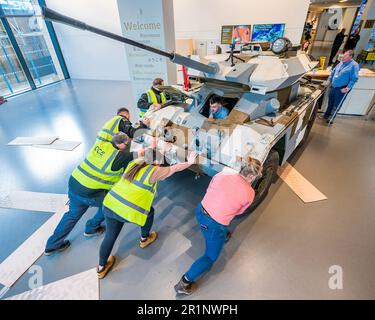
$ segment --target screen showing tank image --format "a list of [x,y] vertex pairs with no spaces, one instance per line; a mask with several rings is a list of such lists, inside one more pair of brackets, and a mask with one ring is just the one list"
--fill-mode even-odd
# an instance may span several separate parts
[[253,30],[252,39],[253,42],[272,42],[276,40],[276,39],[284,36],[285,28],[285,24],[258,24],[253,26]]
[[231,44],[233,43],[238,44],[242,44],[249,43],[251,39],[251,25],[233,25],[231,26],[222,26],[221,41],[222,44]]

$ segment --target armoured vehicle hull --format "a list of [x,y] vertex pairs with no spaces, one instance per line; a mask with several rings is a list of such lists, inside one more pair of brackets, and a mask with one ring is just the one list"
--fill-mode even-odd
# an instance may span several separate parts
[[[253,186],[256,191],[256,198],[252,205],[253,209],[264,199],[270,186],[275,180],[278,167],[283,164],[290,158],[294,151],[306,141],[311,129],[325,92],[325,87],[319,84],[315,84],[303,79],[302,83],[298,82],[298,92],[292,97],[290,93],[281,91],[262,96],[242,91],[238,88],[208,82],[204,83],[197,93],[203,99],[201,103],[171,105],[149,115],[151,122],[151,135],[158,136],[161,140],[173,142],[174,148],[166,154],[170,165],[184,160],[186,156],[186,149],[198,151],[199,155],[198,164],[191,168],[198,174],[204,174],[212,176],[227,167],[238,171],[242,158],[249,156],[258,159],[264,164],[263,175],[259,180],[253,182]],[[225,100],[237,102],[227,118],[223,120],[207,119],[208,101],[212,95],[219,95]],[[271,115],[265,115],[258,116],[257,112],[264,114],[264,109],[268,106],[261,106],[262,101],[287,94],[287,98],[284,106],[278,111]],[[241,103],[245,100],[258,104],[253,113],[241,108]]]
[[[133,141],[133,149],[147,146],[156,135],[159,139],[158,148],[163,149],[165,144],[172,145],[164,154],[170,165],[184,161],[189,150],[196,150],[199,155],[197,164],[191,168],[199,174],[205,174],[212,176],[226,168],[239,171],[242,160],[249,156],[263,162],[263,176],[252,183],[257,195],[252,205],[252,209],[262,201],[276,176],[278,166],[286,162],[296,148],[305,142],[314,122],[325,88],[321,83],[314,83],[304,78],[305,73],[316,67],[317,63],[313,61],[304,53],[292,47],[288,39],[282,38],[275,41],[272,45],[272,51],[259,54],[244,55],[240,63],[233,64],[233,57],[229,60],[219,55],[210,58],[208,62],[195,61],[174,53],[168,53],[91,26],[48,9],[44,8],[44,15],[48,19],[93,32],[109,38],[129,44],[168,58],[173,62],[200,71],[197,79],[201,84],[197,90],[181,94],[182,100],[169,102],[162,109],[149,111],[144,115],[151,120],[150,130]],[[209,119],[209,100],[214,95],[222,98],[225,106],[229,111],[228,118],[221,120]],[[174,95],[179,90],[173,89]]]

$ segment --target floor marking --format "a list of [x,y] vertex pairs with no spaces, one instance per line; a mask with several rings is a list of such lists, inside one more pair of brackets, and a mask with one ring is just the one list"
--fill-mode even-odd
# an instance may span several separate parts
[[66,151],[72,151],[76,148],[82,143],[80,142],[69,141],[59,140],[60,139],[56,140],[51,144],[47,145],[43,145],[37,144],[33,145],[33,147],[49,149],[61,150]]
[[289,163],[285,163],[278,171],[278,174],[283,181],[293,190],[302,201],[306,203],[324,200],[327,200],[327,197],[322,193],[305,178],[293,167]]
[[97,275],[96,268],[94,268],[89,270],[40,287],[11,297],[5,300],[99,300],[99,280]]
[[45,248],[46,243],[50,235],[52,234],[63,215],[69,208],[65,206],[59,210],[23,243],[9,256],[0,264],[0,283],[7,287],[11,287],[34,263],[43,253]]
[[16,145],[20,146],[35,145],[35,144],[42,145],[48,145],[52,143],[59,138],[57,137],[18,137],[7,144],[9,145]]
[[68,201],[68,196],[64,194],[42,193],[25,191],[11,191],[6,195],[0,195],[0,207],[5,208],[18,209],[31,211],[52,212],[56,212],[60,208],[66,205]]

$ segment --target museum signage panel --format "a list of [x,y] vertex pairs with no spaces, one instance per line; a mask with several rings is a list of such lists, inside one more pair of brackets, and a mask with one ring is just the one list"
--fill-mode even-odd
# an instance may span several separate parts
[[[153,0],[151,5],[149,0],[118,0],[118,5],[122,31],[123,35],[128,38],[152,47],[170,52],[174,50],[175,37],[174,36],[174,28],[170,21],[173,21],[173,2],[164,0]],[[175,70],[169,66],[169,59],[126,44],[126,52],[131,81],[134,87],[134,93],[136,99],[149,88],[154,78],[159,77],[163,78],[167,84],[175,82]]]

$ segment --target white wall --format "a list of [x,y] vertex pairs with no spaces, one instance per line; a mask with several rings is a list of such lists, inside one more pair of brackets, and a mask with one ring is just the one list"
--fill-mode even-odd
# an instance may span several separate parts
[[[126,81],[130,80],[124,44],[103,37],[95,34],[66,26],[58,23],[53,23],[71,78],[76,79],[118,80]],[[117,4],[117,0],[46,0],[48,7],[61,13],[83,21],[87,23],[121,35],[121,27]]]
[[[220,39],[221,25],[269,23],[286,23],[286,36],[290,38],[292,42],[299,43],[301,38],[310,0],[200,0],[174,0],[174,8],[176,39],[181,38],[208,39]],[[130,80],[124,44],[87,32],[72,28],[58,23],[54,23],[55,30],[69,71],[72,78],[80,79],[117,80],[126,81]],[[116,0],[46,0],[48,7],[62,13],[85,22],[118,34],[122,34],[118,9]]]
[[280,23],[286,23],[286,31],[285,35],[295,44],[299,44],[300,42],[309,5],[311,0],[205,0],[174,0],[174,8],[176,39],[220,39],[221,29],[221,25],[245,24]]

